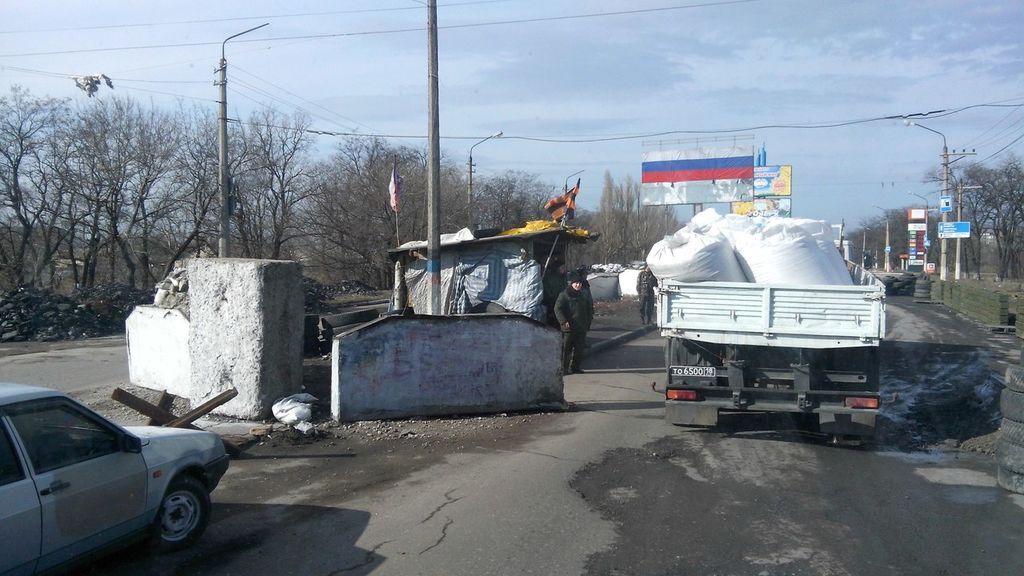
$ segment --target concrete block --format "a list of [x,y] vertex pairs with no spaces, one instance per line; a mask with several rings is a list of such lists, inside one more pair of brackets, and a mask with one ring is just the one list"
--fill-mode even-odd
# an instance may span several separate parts
[[385,317],[335,337],[333,342],[331,407],[334,419],[342,421],[509,411],[564,406],[563,380],[560,373],[561,335],[555,330],[518,314],[491,315]]
[[248,419],[269,418],[273,401],[302,390],[303,296],[300,264],[289,261],[211,258],[191,260],[188,265],[191,324],[189,343],[193,405],[200,403],[231,387],[237,388],[239,396],[218,408],[215,413]]
[[191,367],[188,347],[190,321],[180,310],[151,306],[137,306],[126,320],[126,336],[129,360],[129,379],[132,384],[155,390],[165,390],[171,394],[187,398],[191,397]]

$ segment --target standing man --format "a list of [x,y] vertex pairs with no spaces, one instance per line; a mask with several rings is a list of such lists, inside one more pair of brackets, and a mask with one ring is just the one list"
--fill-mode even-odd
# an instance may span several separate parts
[[657,280],[649,266],[645,266],[637,278],[637,292],[639,296],[641,320],[644,325],[650,324],[653,320],[655,304],[655,290],[658,285]]
[[578,274],[574,273],[569,276],[568,285],[558,297],[555,304],[555,314],[563,335],[562,362],[563,374],[578,374],[583,372],[580,366],[585,347],[586,333],[590,328],[593,317],[593,303],[583,291],[583,284]]

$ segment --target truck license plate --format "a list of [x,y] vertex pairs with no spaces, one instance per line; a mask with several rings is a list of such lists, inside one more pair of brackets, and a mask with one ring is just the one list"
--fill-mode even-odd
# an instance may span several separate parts
[[675,376],[716,377],[716,369],[712,366],[670,366],[670,375]]

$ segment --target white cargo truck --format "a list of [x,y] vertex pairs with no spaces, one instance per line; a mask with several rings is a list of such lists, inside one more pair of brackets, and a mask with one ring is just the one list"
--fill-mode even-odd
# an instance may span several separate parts
[[665,279],[659,287],[658,324],[666,341],[666,420],[672,424],[710,426],[717,424],[720,411],[795,413],[832,436],[872,436],[879,405],[879,366],[878,349],[885,333],[885,286],[873,276],[850,263],[853,285],[796,285],[719,282],[683,283]]

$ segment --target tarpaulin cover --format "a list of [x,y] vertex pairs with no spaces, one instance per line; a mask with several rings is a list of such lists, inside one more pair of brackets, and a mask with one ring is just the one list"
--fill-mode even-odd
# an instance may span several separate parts
[[614,273],[597,273],[587,275],[587,280],[590,285],[590,289],[591,295],[594,300],[616,300],[620,299],[619,284],[618,275]]
[[524,254],[519,246],[495,244],[461,252],[455,270],[451,312],[457,314],[469,313],[474,307],[482,303],[492,302],[500,305],[508,311],[522,314],[538,320],[543,319],[543,288],[541,278],[541,265]]

